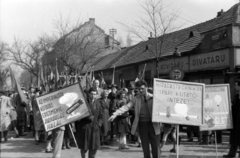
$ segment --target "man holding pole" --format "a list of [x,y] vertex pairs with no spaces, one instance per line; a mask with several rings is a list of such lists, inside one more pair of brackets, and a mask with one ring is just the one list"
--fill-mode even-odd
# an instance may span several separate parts
[[[235,90],[236,92],[233,99],[232,105],[232,109],[233,125],[233,129],[230,130],[230,149],[228,154],[227,155],[223,155],[223,157],[228,158],[234,158],[237,152],[237,149],[240,148],[240,115],[240,82],[239,80],[237,83],[236,81]],[[239,156],[240,158],[240,153]]]
[[136,131],[137,127],[138,127],[140,137],[142,142],[142,146],[144,155],[144,158],[150,158],[150,151],[149,144],[151,145],[152,153],[153,158],[160,158],[161,153],[160,148],[160,123],[158,123],[152,122],[152,114],[153,98],[152,94],[148,93],[147,90],[148,86],[146,82],[142,80],[136,82],[136,88],[140,91],[140,95],[135,97],[134,99],[127,104],[123,106],[115,112],[113,114],[108,120],[113,121],[117,116],[122,114],[128,111],[133,107],[134,107],[135,116],[132,127],[131,132],[133,135]]
[[97,152],[97,148],[98,150],[100,147],[100,128],[102,124],[103,120],[103,111],[102,107],[100,103],[97,99],[97,89],[95,88],[90,88],[89,92],[88,93],[88,99],[87,99],[90,110],[92,115],[85,118],[79,121],[77,125],[77,142],[78,146],[81,151],[81,154],[82,158],[85,158],[85,155],[87,151],[89,152],[88,155],[89,155],[88,158],[94,158]]

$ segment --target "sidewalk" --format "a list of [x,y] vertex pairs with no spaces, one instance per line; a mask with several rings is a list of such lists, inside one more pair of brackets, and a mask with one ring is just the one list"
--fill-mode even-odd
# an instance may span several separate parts
[[[2,142],[0,145],[1,149],[0,158],[51,158],[52,153],[45,153],[45,142],[41,143],[38,145],[34,145],[34,138],[32,137],[32,133],[28,133],[28,135],[24,137],[16,138],[10,138],[14,136],[13,131],[10,131],[9,136],[8,134],[9,140],[8,142]],[[179,147],[179,158],[216,158],[216,150],[215,145],[203,146],[198,145],[197,140],[194,142],[186,142],[186,137],[185,133],[181,133],[182,137],[183,137],[181,145]],[[119,150],[117,141],[115,141],[109,146],[102,146],[100,150],[97,153],[97,158],[143,158],[142,149],[137,147],[137,145],[133,144],[129,144],[131,150]],[[62,158],[81,158],[79,151],[75,146],[69,149],[62,150]],[[218,157],[222,157],[222,155],[228,153],[228,142],[229,136],[223,134],[223,143],[218,145]],[[162,157],[169,158],[175,158],[177,154],[170,153],[169,151],[173,145],[171,144],[164,146],[163,150]]]

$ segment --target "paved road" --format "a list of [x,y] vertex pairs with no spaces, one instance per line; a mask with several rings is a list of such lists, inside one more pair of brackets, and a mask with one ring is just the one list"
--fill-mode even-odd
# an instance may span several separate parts
[[[34,138],[32,137],[32,133],[28,133],[26,137],[15,138],[11,139],[11,137],[14,137],[13,131],[10,131],[9,136],[9,142],[3,142],[0,147],[1,147],[1,152],[0,158],[51,158],[52,153],[45,153],[45,144],[44,142],[37,145],[34,144]],[[182,143],[179,147],[179,158],[216,158],[216,152],[215,145],[203,146],[198,145],[197,140],[193,142],[186,142],[186,133],[181,133],[183,138]],[[117,141],[114,141],[111,145],[107,146],[102,146],[98,152],[96,157],[99,158],[143,158],[142,149],[137,147],[137,145],[130,143],[130,150],[119,150],[118,147]],[[62,158],[80,158],[79,150],[75,146],[69,149],[62,150]],[[228,142],[229,136],[225,135],[223,137],[223,143],[218,145],[218,157],[222,157],[222,155],[227,153],[228,149]],[[176,155],[169,152],[172,146],[171,144],[164,146],[162,156],[167,158],[176,157]]]

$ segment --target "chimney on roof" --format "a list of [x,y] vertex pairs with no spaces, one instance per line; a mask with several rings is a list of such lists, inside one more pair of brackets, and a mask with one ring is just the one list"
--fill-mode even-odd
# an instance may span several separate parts
[[148,39],[152,39],[153,37],[152,36],[152,32],[150,32],[150,37],[148,37]]
[[221,11],[217,12],[217,17],[220,17],[224,12],[222,8]]
[[91,24],[95,24],[95,18],[89,18],[89,20]]

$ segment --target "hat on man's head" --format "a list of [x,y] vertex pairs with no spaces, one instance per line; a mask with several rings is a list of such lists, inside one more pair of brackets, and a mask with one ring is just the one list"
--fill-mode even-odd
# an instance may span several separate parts
[[0,96],[3,95],[7,95],[7,92],[4,90],[0,89]]
[[35,92],[39,92],[40,90],[39,86],[38,88],[37,86],[35,89]]
[[114,88],[118,88],[119,87],[115,84],[113,84],[112,83],[111,88],[116,87]]

